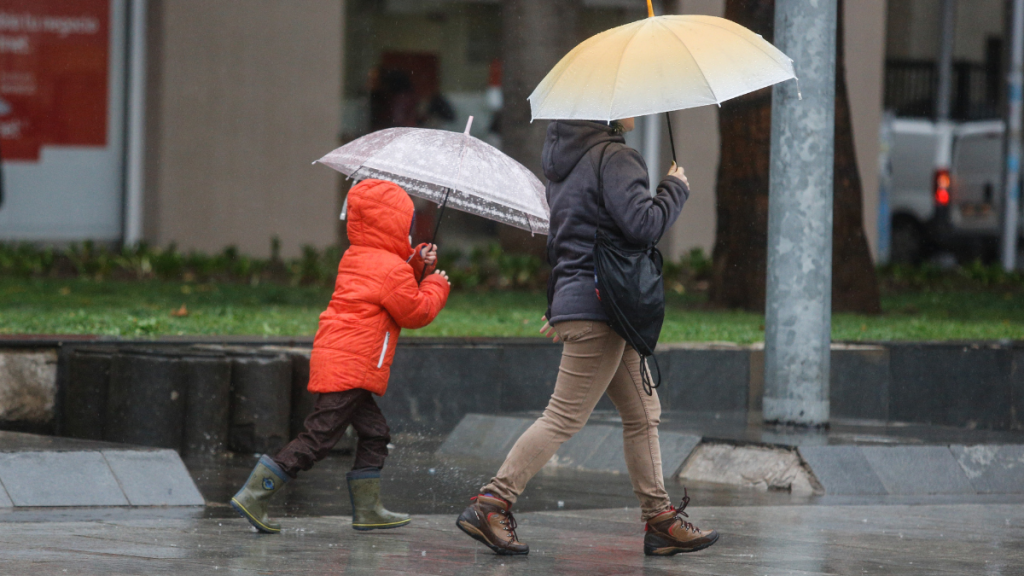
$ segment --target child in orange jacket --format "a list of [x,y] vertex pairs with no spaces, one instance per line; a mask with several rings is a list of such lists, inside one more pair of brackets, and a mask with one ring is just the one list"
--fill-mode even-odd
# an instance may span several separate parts
[[424,276],[436,264],[436,246],[423,244],[411,247],[411,230],[414,213],[413,203],[405,191],[393,182],[369,179],[356,184],[347,196],[347,231],[351,246],[340,261],[335,290],[328,308],[321,315],[310,361],[309,391],[319,394],[313,411],[305,421],[305,431],[272,458],[263,454],[244,486],[232,499],[230,504],[260,532],[280,533],[280,525],[270,520],[266,509],[270,497],[284,484],[325,457],[351,424],[358,435],[354,467],[346,476],[353,507],[353,529],[362,530],[393,528],[410,523],[410,516],[387,511],[380,503],[380,471],[388,454],[389,428],[373,397],[385,393],[397,341],[402,328],[420,328],[430,323],[445,305],[451,287],[443,270]]

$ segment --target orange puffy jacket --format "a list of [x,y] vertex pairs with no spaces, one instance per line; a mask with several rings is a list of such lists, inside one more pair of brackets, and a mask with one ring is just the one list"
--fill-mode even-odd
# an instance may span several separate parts
[[393,182],[371,179],[360,182],[351,189],[347,198],[347,233],[351,244],[340,261],[335,290],[328,308],[321,315],[310,362],[309,391],[315,393],[337,392],[359,388],[381,395],[386,391],[391,365],[401,328],[419,328],[428,325],[446,304],[450,287],[441,276],[432,274],[417,283],[424,264],[418,250],[411,247],[408,240],[414,212],[413,203],[405,191]]

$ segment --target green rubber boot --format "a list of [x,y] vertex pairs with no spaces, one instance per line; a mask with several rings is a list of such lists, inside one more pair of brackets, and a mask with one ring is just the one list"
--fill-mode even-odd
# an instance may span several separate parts
[[407,515],[388,511],[383,506],[380,499],[380,473],[378,469],[368,471],[352,471],[346,475],[353,511],[353,518],[352,527],[357,530],[367,530],[396,528],[411,523],[411,518]]
[[241,516],[245,518],[260,532],[274,534],[281,532],[281,525],[271,521],[268,515],[267,508],[270,498],[291,479],[268,455],[263,455],[249,476],[245,484],[232,498],[230,504]]

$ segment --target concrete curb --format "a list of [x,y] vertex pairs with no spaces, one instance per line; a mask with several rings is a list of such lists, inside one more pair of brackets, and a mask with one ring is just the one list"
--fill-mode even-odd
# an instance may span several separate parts
[[[16,389],[0,395],[0,400],[27,398],[19,389],[46,390],[56,398],[35,403],[53,407],[32,422],[0,421],[0,428],[151,444],[150,440],[106,432],[107,400],[123,398],[127,384],[111,388],[113,367],[126,365],[115,359],[142,348],[180,355],[185,364],[204,362],[213,365],[200,372],[211,380],[202,386],[181,382],[173,391],[186,395],[184,411],[189,422],[206,422],[211,430],[184,429],[193,436],[180,444],[161,440],[160,445],[190,453],[222,450],[228,445],[240,450],[271,450],[298,433],[315,397],[304,390],[308,377],[308,340],[284,339],[260,345],[244,339],[189,344],[184,338],[163,340],[142,345],[138,342],[68,340],[62,341],[1,339],[0,355],[58,351],[55,382],[9,380]],[[831,407],[833,417],[932,424],[999,430],[1024,429],[1024,343],[942,343],[834,344],[832,348]],[[387,394],[378,400],[394,432],[445,434],[453,430],[467,413],[496,414],[543,410],[553,389],[562,348],[542,339],[406,338],[399,343]],[[672,344],[659,347],[658,357],[665,379],[659,394],[664,410],[718,412],[759,411],[763,387],[763,348],[712,343],[708,344]],[[252,363],[278,364],[274,377],[232,377]],[[226,409],[232,424],[230,434],[212,425]],[[195,404],[200,397],[219,406],[208,414]],[[17,406],[0,406],[0,413],[29,413]],[[605,396],[597,409],[614,408]],[[225,369],[232,384],[224,389]],[[257,360],[270,355],[282,361]]]
[[[660,436],[665,477],[763,489],[791,490],[795,493],[844,496],[933,495],[1024,493],[1024,445],[869,445],[843,444],[810,446],[744,442],[740,443],[664,430]],[[441,454],[498,462],[502,461],[521,434],[535,421],[535,417],[467,414],[437,451]],[[546,466],[616,474],[627,474],[622,449],[621,427],[605,424],[589,424],[563,445]]]

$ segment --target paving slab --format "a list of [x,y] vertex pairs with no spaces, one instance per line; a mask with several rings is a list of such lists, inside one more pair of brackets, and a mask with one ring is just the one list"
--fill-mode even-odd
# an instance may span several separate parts
[[129,503],[134,506],[202,506],[206,503],[191,478],[189,472],[176,452],[171,450],[132,451],[130,450],[106,450],[102,453]]
[[0,482],[0,508],[10,508],[14,506],[14,505],[2,484]]
[[17,452],[0,454],[0,480],[15,506],[116,506],[129,504],[105,460],[100,452]]
[[[824,489],[829,496],[910,496],[1024,493],[1024,435],[1015,431],[1000,432],[959,429],[931,425],[887,423],[839,419],[827,432],[767,426],[749,419],[745,413],[696,413],[665,411],[659,431],[665,478],[674,478],[701,442],[799,449],[812,474],[807,477],[813,491]],[[628,473],[622,451],[621,420],[614,411],[596,411],[581,431],[562,446],[551,464],[555,467],[623,474]],[[528,412],[505,416],[472,414],[466,416],[442,445],[439,454],[459,455],[491,461],[501,461],[518,438],[541,414]],[[968,454],[971,458],[982,458],[986,469],[968,470],[948,446],[1001,445],[993,463],[983,460],[990,456],[979,448]],[[701,475],[700,480],[710,482],[728,470],[717,470],[711,476]],[[745,478],[743,469],[735,473]]]
[[979,445],[971,446],[955,445],[950,447],[951,452],[964,471],[973,487],[980,493],[1015,493],[1024,491],[1024,445]]
[[611,426],[586,426],[574,435],[559,448],[555,456],[557,465],[570,467],[583,468],[585,463],[594,453],[607,451],[607,442],[610,437],[621,436],[621,428],[617,429]]
[[947,446],[861,446],[860,449],[889,494],[899,495],[918,494],[976,494],[974,489],[963,470]]
[[887,494],[886,488],[872,469],[868,461],[858,446],[848,445],[838,446],[801,446],[798,450],[801,456],[805,460],[828,495],[882,495]]
[[518,417],[506,417],[483,414],[468,414],[463,418],[438,449],[441,454],[468,456],[486,460],[502,461],[516,440],[533,423],[530,419]]
[[701,437],[697,435],[673,432],[659,431],[659,438],[663,467],[665,477],[673,477],[679,472],[694,449],[701,441]]
[[609,434],[600,450],[595,450],[582,464],[580,468],[584,470],[599,471],[609,472],[615,474],[628,474],[628,470],[625,462],[624,452],[623,437],[620,428],[615,433]]
[[[502,461],[521,434],[536,421],[537,415],[530,415],[510,417],[475,414],[465,416],[438,449],[438,454],[467,456],[484,460]],[[562,445],[551,462],[551,466],[623,474],[628,473],[623,452],[622,427],[613,425],[588,423],[576,434]],[[660,433],[659,441],[662,449],[663,467],[667,478],[673,477],[702,438],[693,434],[667,431]]]
[[0,507],[53,506],[202,506],[204,501],[188,470],[176,452],[115,443],[0,431]]

